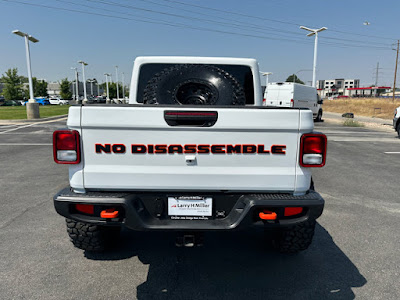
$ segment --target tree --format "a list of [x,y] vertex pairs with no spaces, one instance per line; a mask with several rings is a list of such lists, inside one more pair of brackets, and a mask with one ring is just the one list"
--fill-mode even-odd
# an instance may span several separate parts
[[286,80],[286,82],[294,82],[296,83],[303,84],[305,83],[296,76],[298,75],[293,74],[289,76],[288,77]]
[[66,78],[65,78],[61,80],[60,87],[60,95],[62,99],[64,99],[68,100],[72,98],[72,91],[71,93],[70,88],[71,82]]
[[6,100],[11,100],[22,99],[23,95],[23,86],[20,75],[19,77],[18,75],[18,71],[18,68],[8,69],[2,77],[1,80],[4,84],[4,88],[3,93]]
[[[109,82],[108,87],[109,85],[109,95],[110,99],[118,98],[117,97],[117,92],[116,83],[114,82]],[[122,98],[122,85],[123,84],[119,83],[118,87],[120,98]],[[104,83],[99,86],[102,87],[106,94],[106,83]]]
[[48,84],[46,81],[42,80],[37,80],[37,78],[33,77],[33,84],[34,96],[37,97],[48,97],[48,95],[47,88]]

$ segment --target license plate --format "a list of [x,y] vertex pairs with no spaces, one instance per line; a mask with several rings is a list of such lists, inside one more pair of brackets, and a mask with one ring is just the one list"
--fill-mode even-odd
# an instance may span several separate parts
[[191,219],[189,220],[198,219],[207,219],[212,216],[212,197],[188,196],[181,196],[179,197],[168,197],[168,215],[173,219]]

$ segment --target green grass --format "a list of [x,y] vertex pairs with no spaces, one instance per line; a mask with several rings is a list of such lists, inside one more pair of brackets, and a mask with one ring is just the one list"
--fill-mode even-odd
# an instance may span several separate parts
[[[26,107],[24,106],[5,107],[1,106],[0,109],[0,120],[15,119],[25,119],[27,118],[26,111]],[[45,106],[39,106],[40,116],[42,118],[50,117],[55,116],[61,115],[68,114],[69,105],[47,105]]]
[[359,122],[352,119],[348,119],[343,122],[343,126],[354,127],[362,127],[366,126],[364,124]]

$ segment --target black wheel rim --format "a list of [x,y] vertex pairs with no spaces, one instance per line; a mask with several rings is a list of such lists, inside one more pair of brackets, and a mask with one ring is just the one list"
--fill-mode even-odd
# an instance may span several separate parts
[[190,80],[181,83],[174,89],[175,100],[182,105],[212,105],[217,102],[218,96],[218,92],[215,86],[206,81],[200,80]]

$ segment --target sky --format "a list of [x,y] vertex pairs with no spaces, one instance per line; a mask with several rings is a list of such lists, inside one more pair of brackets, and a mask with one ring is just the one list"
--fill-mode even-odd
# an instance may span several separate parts
[[[295,73],[306,83],[312,79],[314,37],[306,37],[307,32],[298,28],[302,25],[317,29],[324,26],[329,29],[319,34],[317,71],[317,79],[361,79],[360,86],[368,86],[375,83],[377,62],[379,64],[378,85],[393,86],[394,67],[396,58],[395,44],[400,37],[400,20],[398,16],[400,1],[344,0],[329,1],[297,0],[140,0],[0,0],[0,75],[10,68],[18,68],[19,74],[27,76],[24,40],[10,32],[16,29],[28,33],[38,39],[38,43],[30,45],[33,76],[50,81],[59,81],[63,78],[73,79],[74,74],[70,67],[80,67],[76,61],[83,60],[89,64],[85,70],[86,78],[97,78],[100,83],[105,81],[104,73],[111,73],[115,81],[115,66],[118,65],[119,81],[125,73],[125,83],[129,82],[135,57],[153,55],[212,56],[254,58],[259,61],[260,71],[271,72],[270,82],[284,81],[290,74]],[[362,24],[369,21],[369,25]]]

